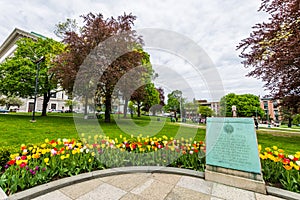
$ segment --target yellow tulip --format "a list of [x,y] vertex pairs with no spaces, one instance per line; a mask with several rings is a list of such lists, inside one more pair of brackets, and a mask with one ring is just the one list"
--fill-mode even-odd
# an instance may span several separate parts
[[261,159],[265,160],[266,158],[266,156],[262,154],[259,155]]
[[19,165],[24,161],[22,160],[16,160],[16,164]]
[[280,149],[278,149],[279,154],[280,153],[284,153],[284,150]]
[[265,151],[270,152],[271,150],[268,146],[267,148],[266,146]]
[[61,139],[59,137],[57,140],[58,145],[61,145],[62,143]]
[[41,145],[42,148],[45,148],[46,146],[45,142],[44,144]]
[[276,157],[274,160],[274,162],[278,162],[282,159],[280,157]]
[[49,161],[49,158],[45,158],[44,161],[46,163],[50,162]]
[[291,170],[292,168],[292,166],[286,165],[282,166],[287,170]]
[[47,139],[49,138],[45,139],[45,143],[49,143],[49,139]]
[[276,150],[274,151],[278,150],[278,147],[276,146],[271,147],[274,149],[272,150]]

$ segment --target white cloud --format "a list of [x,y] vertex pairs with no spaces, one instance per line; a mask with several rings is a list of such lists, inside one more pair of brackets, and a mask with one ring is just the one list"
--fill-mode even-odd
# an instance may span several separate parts
[[[0,3],[1,22],[0,33],[0,42],[2,43],[15,27],[30,31],[37,32],[46,36],[55,37],[53,33],[54,27],[58,22],[64,21],[68,18],[74,18],[81,23],[82,19],[78,17],[89,12],[98,13],[103,13],[104,17],[117,16],[125,13],[132,13],[137,16],[135,29],[148,28],[156,28],[174,31],[187,37],[193,40],[204,50],[214,63],[220,75],[226,93],[230,92],[241,93],[252,93],[258,95],[263,95],[267,93],[262,89],[263,83],[259,80],[245,77],[248,71],[240,64],[241,60],[238,56],[239,52],[236,51],[236,47],[241,40],[249,36],[252,26],[259,22],[266,20],[266,16],[257,12],[260,4],[260,0],[243,1],[237,0],[191,0],[187,1],[163,0],[142,1],[130,0],[124,1],[118,0],[106,1],[84,0],[56,0],[42,1],[17,0],[13,1],[9,0],[2,0]],[[208,92],[208,88],[205,88],[205,80],[194,73],[194,77],[188,73],[193,73],[189,64],[180,58],[173,55],[167,55],[158,51],[154,51],[151,55],[151,60],[157,65],[171,67],[180,76],[187,81],[198,99],[209,98]],[[166,82],[168,82],[167,77],[172,78],[171,74],[165,73]]]

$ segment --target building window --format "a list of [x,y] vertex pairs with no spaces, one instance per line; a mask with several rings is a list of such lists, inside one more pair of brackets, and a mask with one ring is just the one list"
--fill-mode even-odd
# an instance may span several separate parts
[[273,101],[273,107],[276,108],[278,107],[278,103],[275,101]]
[[262,102],[264,103],[264,109],[268,109],[268,102],[266,101]]
[[56,98],[56,93],[51,93],[50,96],[50,98]]
[[56,110],[56,104],[53,104],[52,102],[51,106],[51,110]]

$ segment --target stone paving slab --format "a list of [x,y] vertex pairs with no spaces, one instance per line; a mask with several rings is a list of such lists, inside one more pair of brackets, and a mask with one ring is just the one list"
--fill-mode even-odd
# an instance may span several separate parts
[[129,192],[130,193],[128,193],[121,198],[120,200],[147,200],[147,199],[139,195],[134,194]]
[[126,174],[114,176],[109,179],[106,179],[105,182],[109,184],[119,188],[123,190],[128,192],[139,185],[143,184],[151,175],[150,173],[139,173],[135,174],[129,174],[131,175]]
[[212,190],[212,196],[228,200],[239,200],[243,199],[252,200],[256,200],[255,197],[255,193],[250,191],[243,190],[238,188],[236,188],[229,186],[224,185],[217,183],[213,183]]
[[268,195],[260,194],[256,193],[255,196],[256,196],[256,200],[284,200],[281,198]]
[[111,185],[105,183],[103,184],[102,184],[93,190],[77,198],[79,200],[112,200],[119,199],[126,194],[127,194],[127,192]]
[[31,200],[51,200],[55,199],[64,200],[73,200],[67,196],[60,191],[58,190],[55,191],[51,192],[46,194],[33,199]]
[[[299,199],[300,194],[274,188],[267,187],[268,195],[261,194],[204,180],[201,173],[198,174],[193,171],[189,177],[188,174],[191,170],[185,170],[181,169],[173,175],[172,171],[176,169],[167,169],[164,174],[164,168],[158,167],[150,168],[152,167],[139,168],[136,174],[133,170],[138,167],[130,168],[127,172],[125,167],[117,170],[113,169],[97,171],[77,176],[62,179],[30,189],[24,191],[8,197],[8,199],[24,199],[45,200],[56,199],[69,200],[118,199],[126,200],[129,199],[153,200],[158,199],[163,199],[170,200],[175,199],[224,200],[232,200],[239,199],[252,200],[281,200],[280,195],[284,195],[284,199]],[[33,198],[33,193],[40,196]]]
[[211,198],[209,194],[202,193],[198,192],[195,191],[190,189],[184,188],[177,186],[175,186],[165,199],[168,200],[181,200],[185,199],[192,200],[210,200]]
[[202,179],[191,177],[186,176],[182,176],[181,178],[176,185],[181,187],[196,191],[197,192],[203,193],[206,194],[211,194],[211,191],[213,183],[208,181],[206,181]]
[[60,191],[69,197],[73,199],[76,199],[85,194],[93,190],[97,187],[105,183],[100,179],[93,179],[88,181],[87,181],[80,183],[79,183],[65,187],[61,188]]
[[143,198],[155,200],[157,199],[158,200],[164,199],[171,191],[173,189],[174,185],[165,183],[164,182],[153,179],[150,179],[142,185],[138,187],[131,191],[133,193],[142,196]]

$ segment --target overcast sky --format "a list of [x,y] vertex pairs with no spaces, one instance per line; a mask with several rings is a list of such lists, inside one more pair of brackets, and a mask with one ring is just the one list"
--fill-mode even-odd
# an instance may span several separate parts
[[[218,100],[216,96],[211,94],[216,80],[207,79],[207,76],[220,80],[224,89],[223,95],[231,92],[239,94],[249,93],[262,96],[269,93],[263,89],[263,83],[259,80],[253,78],[245,77],[248,69],[244,68],[239,57],[239,52],[235,49],[241,40],[249,36],[253,26],[257,23],[266,21],[267,17],[264,13],[258,13],[257,11],[260,5],[260,0],[200,0],[154,0],[148,1],[126,0],[112,0],[108,1],[100,0],[12,0],[0,0],[1,23],[0,30],[0,43],[2,44],[8,36],[16,27],[29,32],[33,31],[52,38],[57,39],[53,32],[55,25],[59,22],[63,22],[68,18],[76,19],[80,24],[82,20],[79,16],[89,12],[98,13],[102,13],[105,17],[116,16],[126,13],[131,13],[137,17],[135,24],[135,29],[142,30],[146,28],[153,30],[159,29],[168,32],[176,34],[183,41],[192,41],[203,50],[200,56],[203,62],[211,62],[216,69],[208,73],[196,71],[199,66],[193,66],[192,57],[184,57],[174,49],[162,48],[157,44],[150,43],[145,45],[146,51],[150,53],[152,64],[159,77],[156,81],[156,85],[164,87],[166,93],[176,89],[181,89],[186,97],[199,99]],[[170,40],[178,48],[185,49],[185,45],[180,44],[171,38]],[[195,51],[192,47],[188,52]],[[163,40],[169,40],[165,38],[160,38]],[[218,93],[219,97],[222,93]]]

